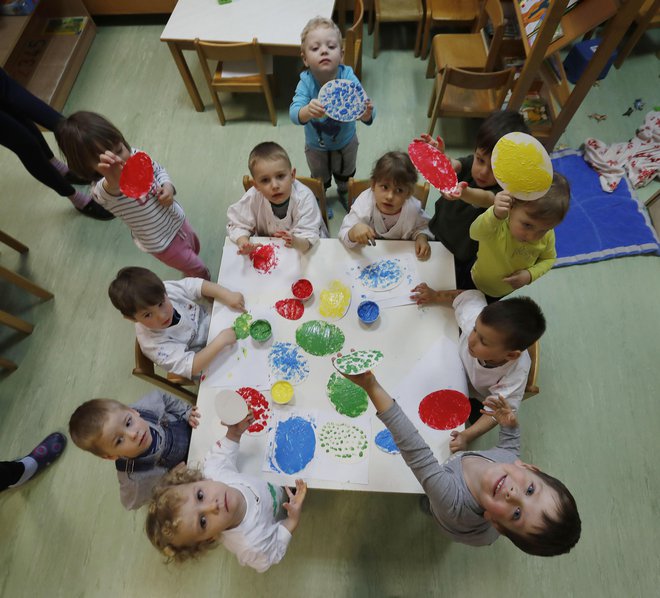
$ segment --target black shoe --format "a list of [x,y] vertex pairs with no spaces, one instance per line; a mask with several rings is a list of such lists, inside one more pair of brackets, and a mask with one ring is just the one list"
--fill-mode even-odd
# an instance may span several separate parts
[[91,181],[83,178],[79,176],[75,173],[70,170],[63,176],[68,183],[76,185],[90,185]]
[[110,220],[115,218],[115,215],[105,209],[93,200],[89,200],[91,201],[82,208],[75,208],[80,212],[86,216],[99,220]]

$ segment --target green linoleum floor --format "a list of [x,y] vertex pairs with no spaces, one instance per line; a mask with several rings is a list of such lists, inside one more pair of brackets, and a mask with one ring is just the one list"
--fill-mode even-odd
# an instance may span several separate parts
[[[143,513],[126,513],[120,505],[113,467],[70,445],[60,462],[28,487],[0,495],[0,595],[12,598],[22,596],[360,596],[648,596],[656,594],[660,576],[657,561],[660,479],[656,456],[659,447],[658,364],[660,261],[657,257],[636,257],[555,270],[524,291],[542,304],[550,325],[541,347],[540,395],[525,403],[522,413],[524,459],[563,479],[575,494],[583,519],[583,538],[570,555],[551,559],[528,557],[503,538],[490,548],[475,549],[447,542],[417,507],[417,496],[311,491],[302,521],[284,561],[263,576],[241,567],[221,548],[188,566],[166,568],[142,532]],[[55,301],[42,303],[0,284],[5,308],[37,324],[33,334],[19,342],[5,330],[0,337],[0,353],[21,363],[18,370],[0,381],[0,454],[7,459],[25,452],[50,430],[65,430],[69,415],[80,402],[101,395],[131,403],[152,387],[132,377],[134,332],[107,301],[106,288],[116,271],[124,265],[144,265],[167,279],[177,273],[137,250],[121,222],[96,222],[78,215],[68,203],[29,177],[11,152],[0,152],[0,227],[31,247],[26,259],[1,246],[0,263],[20,270],[55,293]],[[227,206],[241,196],[248,151],[258,142],[272,138],[288,149],[301,174],[306,174],[302,130],[289,123],[287,110],[299,66],[294,59],[277,59],[279,123],[271,127],[261,97],[249,98],[246,118],[238,101],[227,103],[228,125],[220,127],[206,90],[202,90],[207,112],[195,113],[166,47],[158,41],[163,25],[101,26],[64,111],[92,108],[113,120],[131,144],[152,154],[171,173],[179,198],[202,241],[202,255],[214,274],[218,272]],[[363,83],[379,112],[373,128],[360,126],[359,177],[367,177],[373,161],[387,149],[402,148],[428,125],[425,113],[432,82],[424,78],[425,64],[386,41],[377,60],[371,59],[371,40],[366,41]],[[659,37],[651,35],[640,51],[592,90],[560,142],[574,148],[590,135],[612,143],[630,138],[645,113],[620,116],[637,96],[650,107],[658,103],[659,62],[649,47]],[[469,153],[477,122],[445,119],[436,131],[446,138],[450,155]],[[607,120],[599,124],[586,116],[594,112],[609,114]],[[335,201],[334,233],[344,213]],[[495,437],[493,432],[476,446],[489,447]]]

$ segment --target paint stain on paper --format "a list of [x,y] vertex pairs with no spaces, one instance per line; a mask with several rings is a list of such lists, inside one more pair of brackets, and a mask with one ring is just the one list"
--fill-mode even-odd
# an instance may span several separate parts
[[304,313],[304,304],[298,299],[288,298],[290,299],[284,299],[276,302],[275,307],[276,311],[284,318],[290,320],[297,320],[301,318]]
[[361,460],[366,456],[368,444],[367,437],[363,430],[353,425],[336,422],[325,423],[319,432],[319,444],[322,450],[333,457],[341,461],[348,462],[353,462]]
[[534,143],[517,142],[507,138],[503,138],[498,141],[497,161],[493,163],[493,173],[498,180],[506,185],[507,190],[514,196],[518,193],[530,193],[550,188],[552,181],[552,172],[549,172],[544,162],[544,155]]
[[451,163],[451,161],[443,152],[427,143],[420,141],[414,141],[408,145],[408,152],[411,160],[417,169],[427,181],[439,190],[446,193],[450,193],[456,189],[458,182],[456,173]]
[[375,442],[376,446],[384,452],[391,455],[399,454],[400,452],[393,438],[391,433],[388,429],[384,429],[379,432],[375,437]]
[[320,299],[319,311],[322,317],[337,319],[342,318],[346,312],[350,304],[351,296],[351,290],[339,280],[333,280],[328,287],[321,292]]
[[372,290],[381,291],[388,290],[395,287],[401,282],[403,275],[402,269],[398,259],[383,259],[374,262],[363,268],[360,273],[359,279],[365,287]]
[[275,431],[273,457],[271,464],[276,469],[287,474],[293,474],[303,470],[313,458],[316,448],[316,439],[313,424],[309,421],[297,415],[286,420],[279,422]]
[[245,339],[249,336],[250,332],[250,321],[252,320],[252,316],[248,313],[243,313],[235,319],[233,326],[234,331],[236,335],[237,339]]
[[278,247],[272,243],[263,245],[255,249],[249,256],[252,261],[254,269],[259,273],[268,274],[272,272],[274,268],[278,265],[279,259],[277,255]]
[[368,399],[366,391],[341,375],[333,372],[328,381],[326,388],[327,395],[338,413],[350,417],[356,417],[365,412],[368,406]]
[[320,320],[312,320],[301,325],[296,331],[296,342],[302,349],[311,354],[317,356],[323,356],[338,352],[342,349],[345,341],[345,336],[341,329],[334,325]]
[[263,431],[266,427],[270,418],[271,413],[268,401],[262,393],[255,389],[250,387],[241,387],[236,392],[245,400],[255,419],[255,420],[246,431],[251,434],[257,434]]
[[334,367],[340,372],[344,374],[357,374],[362,373],[370,369],[379,363],[383,358],[383,353],[378,350],[361,350],[357,351],[353,351],[345,355],[341,355],[335,359],[333,363]]
[[273,346],[268,356],[268,363],[274,378],[277,380],[285,380],[294,384],[298,384],[305,380],[309,374],[309,367],[307,359],[293,343],[277,342]]
[[424,397],[420,403],[418,411],[421,421],[431,428],[438,430],[450,430],[464,423],[467,419],[470,413],[470,404],[468,398],[462,393],[456,390],[444,389],[443,390],[435,391]]

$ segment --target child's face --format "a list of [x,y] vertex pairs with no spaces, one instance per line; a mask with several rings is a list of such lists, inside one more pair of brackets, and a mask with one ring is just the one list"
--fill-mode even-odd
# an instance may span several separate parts
[[478,316],[474,327],[468,338],[468,350],[471,356],[485,362],[497,363],[501,363],[515,359],[520,356],[520,351],[511,350],[505,345],[506,338],[503,333],[490,326],[483,324]]
[[544,529],[543,516],[544,512],[552,518],[556,518],[557,502],[556,491],[547,485],[537,474],[539,470],[534,466],[517,460],[512,464],[492,462],[484,471],[479,486],[477,500],[484,510],[484,516],[499,532],[503,529],[510,530],[523,535],[527,535]]
[[515,201],[509,213],[509,229],[513,238],[520,242],[531,243],[539,241],[545,234],[554,228],[553,224],[546,221],[535,218],[528,214],[525,203],[521,201]]
[[309,32],[301,52],[303,62],[317,79],[329,80],[335,77],[342,59],[343,59],[343,52],[336,31],[327,27],[319,27]]
[[139,310],[131,320],[142,324],[148,329],[156,330],[165,329],[170,326],[173,317],[174,311],[172,304],[167,295],[164,295],[163,300],[157,304]]
[[474,157],[471,172],[472,177],[476,185],[481,188],[487,188],[497,185],[492,169],[491,162],[491,154],[480,148],[477,148],[474,153]]
[[130,157],[131,153],[129,149],[124,144],[120,142],[116,147],[112,149],[112,152],[120,158],[121,160],[126,161]]
[[142,418],[136,410],[127,407],[111,411],[108,415],[102,429],[101,436],[97,442],[97,446],[105,457],[112,460],[120,458],[132,459],[137,457],[143,453],[150,447],[152,440],[149,424]]
[[375,198],[376,205],[378,209],[382,214],[391,215],[397,214],[401,211],[402,207],[406,200],[410,195],[410,190],[406,187],[397,185],[392,181],[382,180],[372,184],[372,188]]
[[259,160],[253,165],[252,172],[255,188],[264,195],[271,203],[276,205],[281,204],[290,198],[293,182],[295,178],[295,169],[291,169],[287,161],[282,158],[275,160]]
[[179,523],[172,543],[177,546],[189,546],[212,542],[218,539],[221,533],[240,524],[244,516],[244,498],[239,491],[220,482],[206,479],[200,481],[176,486],[170,491],[176,493],[182,502],[179,508]]

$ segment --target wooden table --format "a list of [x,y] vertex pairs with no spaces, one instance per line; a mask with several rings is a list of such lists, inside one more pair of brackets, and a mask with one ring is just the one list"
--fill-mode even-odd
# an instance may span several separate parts
[[[453,256],[440,243],[432,242],[432,256],[428,262],[418,262],[414,256],[414,243],[410,241],[377,241],[377,246],[349,251],[336,239],[322,239],[317,246],[301,258],[300,273],[314,283],[314,295],[305,305],[305,313],[299,321],[290,321],[281,317],[272,307],[278,299],[291,296],[292,278],[275,273],[263,276],[263,283],[258,293],[250,292],[246,276],[237,272],[235,244],[226,239],[220,272],[220,284],[244,293],[248,310],[261,318],[265,310],[271,310],[268,318],[273,326],[273,341],[295,342],[295,331],[304,321],[321,319],[318,311],[321,291],[335,278],[354,284],[351,304],[344,318],[334,322],[346,335],[343,354],[352,348],[363,349],[377,348],[384,352],[384,360],[373,370],[383,385],[400,403],[413,419],[441,462],[449,456],[449,431],[432,430],[423,424],[416,415],[418,402],[429,392],[445,388],[453,388],[467,394],[466,380],[456,348],[458,331],[452,308],[435,306],[421,309],[413,304],[381,309],[380,320],[370,326],[360,323],[355,312],[366,288],[353,277],[356,260],[363,259],[366,263],[383,258],[401,258],[418,269],[419,278],[435,288],[455,288]],[[377,419],[373,405],[368,405],[371,427],[368,484],[305,478],[310,487],[395,492],[421,492],[420,486],[399,455],[386,454],[373,445],[373,437],[385,426]],[[340,421],[351,424],[351,418],[338,414],[326,396],[326,384],[333,370],[331,358],[307,355],[310,367],[310,376],[295,388],[294,405],[285,407],[272,404],[269,389],[261,390],[274,411],[285,409],[315,409],[330,412]],[[200,464],[213,442],[224,437],[225,430],[215,412],[214,399],[220,388],[210,384],[212,368],[200,384],[198,403],[202,416],[200,425],[193,433],[190,448],[189,463]],[[239,465],[241,471],[262,477],[277,484],[288,483],[296,477],[262,471],[267,435],[246,436],[242,438]],[[238,314],[216,303],[213,311],[210,338],[232,323]],[[248,337],[216,358],[227,364],[256,349],[257,343]],[[408,374],[418,367],[421,359],[431,371],[430,380],[412,385],[397,394],[396,390]],[[406,279],[388,294],[406,295],[414,282]],[[438,345],[443,345],[437,361]],[[265,244],[273,240],[258,239]]]
[[182,50],[194,50],[194,39],[215,42],[250,42],[256,37],[267,54],[295,56],[300,55],[300,34],[308,21],[318,15],[331,17],[335,0],[234,0],[227,4],[218,4],[218,0],[179,0],[162,33],[160,40],[167,43],[196,111],[203,111],[204,107]]

